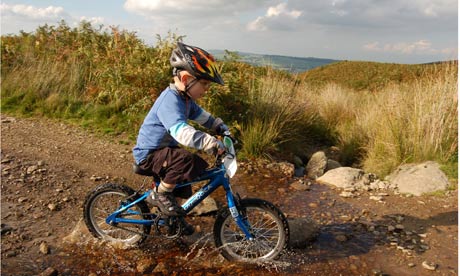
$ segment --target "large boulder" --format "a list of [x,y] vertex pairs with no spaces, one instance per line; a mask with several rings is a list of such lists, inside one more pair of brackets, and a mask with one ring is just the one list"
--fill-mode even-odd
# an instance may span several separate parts
[[386,178],[392,185],[396,186],[399,192],[419,196],[425,193],[428,193],[446,189],[449,185],[449,181],[447,177],[439,168],[439,165],[435,162],[429,161],[421,164],[408,164],[402,165]]
[[317,179],[317,182],[321,184],[331,185],[340,188],[346,189],[350,188],[355,187],[362,184],[362,179],[365,174],[363,170],[349,167],[338,167],[340,168],[333,169],[327,172],[322,176]]

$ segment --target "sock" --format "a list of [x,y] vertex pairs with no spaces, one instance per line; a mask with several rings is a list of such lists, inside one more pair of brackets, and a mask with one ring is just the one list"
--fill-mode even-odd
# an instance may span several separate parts
[[164,183],[162,181],[159,186],[157,188],[157,192],[162,193],[168,192],[170,193],[175,189],[173,188],[169,188],[165,187]]

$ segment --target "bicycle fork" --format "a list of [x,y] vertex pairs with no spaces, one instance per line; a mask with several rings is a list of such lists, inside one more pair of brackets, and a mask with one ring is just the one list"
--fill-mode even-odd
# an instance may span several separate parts
[[[238,207],[240,207],[238,203],[240,199],[239,200],[239,195],[234,196],[236,195],[233,194],[229,185],[227,186],[226,184],[225,188],[228,206],[229,209],[232,217],[240,229],[245,235],[247,240],[251,240],[250,241],[254,240],[254,236],[250,231],[250,226],[248,220],[247,222],[247,218],[243,218],[243,215],[239,212]],[[234,198],[237,197],[236,199]]]

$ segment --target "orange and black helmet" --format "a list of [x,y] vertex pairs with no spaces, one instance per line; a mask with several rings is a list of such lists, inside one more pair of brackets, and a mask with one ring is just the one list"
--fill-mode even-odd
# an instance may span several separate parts
[[220,75],[216,66],[214,57],[206,51],[198,47],[190,46],[180,42],[177,42],[177,48],[173,50],[170,59],[170,65],[174,68],[174,72],[177,72],[183,70],[187,71],[195,77],[199,79],[206,79],[219,84],[223,85],[224,81]]

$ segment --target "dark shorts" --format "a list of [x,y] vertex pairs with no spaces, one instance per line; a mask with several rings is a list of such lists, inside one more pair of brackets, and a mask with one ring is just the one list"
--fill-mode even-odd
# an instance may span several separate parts
[[[182,148],[174,147],[173,148],[168,147],[151,152],[144,161],[139,164],[140,169],[151,171],[160,177],[162,181],[168,184],[177,184],[182,182],[191,181],[201,175],[208,166],[207,162],[197,155],[190,152]],[[187,186],[182,188],[174,190],[174,194],[182,198],[187,198],[191,196],[192,192],[191,186]]]

